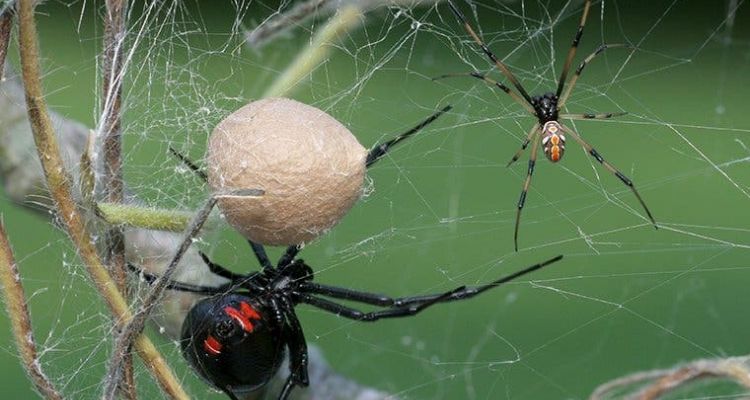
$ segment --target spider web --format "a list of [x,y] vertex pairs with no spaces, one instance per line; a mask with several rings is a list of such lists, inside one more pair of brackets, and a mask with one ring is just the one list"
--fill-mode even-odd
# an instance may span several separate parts
[[[468,301],[441,305],[414,318],[387,320],[375,324],[355,323],[302,305],[297,308],[308,342],[320,347],[334,369],[359,382],[408,399],[585,399],[600,383],[635,371],[666,367],[693,359],[749,354],[746,287],[748,276],[750,121],[747,116],[750,58],[749,9],[743,0],[702,5],[682,0],[639,2],[607,0],[593,4],[574,66],[602,43],[628,43],[636,50],[611,49],[595,59],[584,71],[566,108],[571,113],[628,111],[627,116],[605,121],[565,121],[634,182],[660,225],[655,231],[631,192],[570,139],[564,160],[553,165],[540,156],[521,222],[518,253],[513,251],[513,228],[528,152],[511,168],[504,168],[535,120],[505,94],[471,78],[431,81],[444,73],[479,71],[504,82],[444,4],[388,4],[370,11],[361,26],[345,35],[292,97],[326,111],[346,125],[366,147],[402,132],[447,103],[455,109],[420,134],[401,145],[370,170],[367,194],[333,231],[305,248],[301,256],[316,270],[316,281],[399,296],[443,291],[457,286],[480,284],[558,254],[566,255],[561,263]],[[246,30],[295,6],[291,2],[234,2],[225,4],[159,2],[133,5],[128,20],[127,81],[125,85],[125,180],[143,203],[164,208],[195,209],[208,196],[208,190],[167,152],[170,145],[201,162],[209,132],[226,115],[262,93],[325,24],[329,14],[306,20],[257,50],[247,47]],[[15,212],[5,198],[0,198],[28,291],[44,368],[69,398],[96,398],[114,330],[68,240],[46,223]],[[510,1],[456,2],[491,49],[507,63],[531,95],[553,90],[580,16],[582,2]],[[68,117],[96,126],[102,8],[90,2],[49,3],[40,8],[46,86],[51,106]],[[237,273],[255,270],[257,266],[243,239],[220,221],[195,244]],[[223,399],[190,372],[173,340],[156,339],[193,397]],[[5,332],[0,356],[8,377],[20,377],[7,390],[18,398],[31,395]],[[726,398],[748,394],[730,385],[708,385],[680,393],[681,398]],[[148,399],[160,394],[141,366],[136,367],[139,389]],[[29,243],[18,240],[25,228]]]

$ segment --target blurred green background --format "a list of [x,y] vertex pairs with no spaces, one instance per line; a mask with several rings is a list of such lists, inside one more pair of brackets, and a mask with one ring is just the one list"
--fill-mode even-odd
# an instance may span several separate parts
[[[512,250],[515,207],[526,170],[526,155],[512,168],[504,168],[534,120],[506,95],[470,78],[433,82],[429,79],[440,74],[491,68],[444,5],[416,8],[387,7],[372,13],[362,27],[349,34],[293,97],[325,110],[348,126],[366,147],[404,130],[444,104],[454,104],[454,111],[399,148],[370,171],[371,191],[330,234],[304,248],[304,259],[318,271],[317,281],[402,296],[480,283],[557,254],[565,254],[564,262],[467,302],[442,305],[417,317],[369,324],[355,323],[302,306],[297,309],[309,341],[321,347],[334,368],[363,383],[412,399],[583,399],[604,381],[635,371],[668,367],[691,359],[750,354],[750,322],[747,318],[750,232],[750,112],[750,8],[741,1],[733,20],[726,9],[737,2],[655,1],[613,1],[595,2],[578,54],[578,61],[603,42],[636,44],[638,51],[611,50],[587,67],[568,106],[570,112],[630,112],[618,120],[577,122],[571,125],[635,182],[662,229],[651,228],[633,194],[570,140],[564,160],[555,166],[540,157],[522,220],[518,254]],[[292,5],[285,3],[189,2],[156,4],[148,12],[137,2],[129,21],[133,56],[127,75],[125,125],[125,178],[138,197],[155,206],[187,208],[199,204],[207,192],[167,154],[169,144],[200,159],[208,133],[220,119],[261,93],[305,45],[326,19],[307,22],[258,51],[243,46],[243,30]],[[67,238],[47,220],[14,206],[0,193],[0,208],[22,272],[45,370],[69,398],[97,398],[112,335],[110,322]],[[573,2],[554,24],[564,2],[491,2],[459,3],[493,50],[507,61],[531,93],[553,89],[580,14],[580,2]],[[50,105],[63,115],[94,127],[98,97],[97,61],[101,44],[101,4],[49,2],[38,9],[46,88]],[[15,353],[5,313],[0,316],[0,373],[6,398],[34,398]],[[221,263],[243,273],[257,268],[241,237],[224,227],[201,244]],[[222,398],[199,381],[184,364],[175,344],[151,333],[195,398]],[[743,394],[731,385],[707,385],[677,394],[674,398]],[[141,367],[139,383],[145,398],[157,398],[159,391]]]

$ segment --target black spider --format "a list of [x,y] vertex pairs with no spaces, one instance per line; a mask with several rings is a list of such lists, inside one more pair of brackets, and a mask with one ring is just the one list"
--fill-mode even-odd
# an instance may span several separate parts
[[631,47],[623,44],[604,44],[583,60],[576,70],[564,92],[565,84],[581,38],[591,4],[591,0],[586,0],[579,24],[559,79],[556,92],[549,92],[539,96],[530,96],[508,67],[491,51],[471,26],[464,15],[452,2],[448,0],[448,6],[474,41],[516,89],[517,93],[503,83],[494,80],[478,72],[442,75],[433,79],[461,76],[470,76],[484,81],[488,84],[496,87],[508,94],[537,119],[519,149],[508,163],[508,167],[517,160],[531,142],[532,146],[526,177],[518,203],[514,235],[515,250],[518,251],[518,236],[520,219],[534,170],[540,141],[545,155],[549,161],[556,163],[562,159],[565,149],[566,134],[571,136],[597,161],[613,174],[632,191],[643,208],[652,224],[657,227],[656,222],[631,180],[617,169],[575,131],[561,123],[558,119],[607,119],[623,115],[626,113],[570,114],[561,114],[560,111],[564,106],[584,68],[595,57],[610,47]]
[[[280,400],[286,400],[294,386],[309,386],[307,344],[295,311],[297,305],[303,303],[356,321],[374,321],[379,319],[411,316],[436,303],[466,299],[559,260],[562,255],[477,287],[460,287],[444,293],[397,298],[345,288],[313,283],[314,272],[302,259],[295,259],[302,246],[295,245],[288,247],[275,266],[270,261],[262,245],[248,241],[261,267],[260,271],[244,275],[234,273],[210,261],[206,254],[201,254],[210,271],[228,280],[224,285],[213,287],[168,281],[167,288],[211,296],[200,301],[191,308],[182,326],[181,343],[184,356],[201,377],[236,400],[238,395],[261,389],[276,374],[288,348],[290,374],[279,396]],[[392,146],[422,129],[451,108],[447,106],[408,131],[371,149],[365,161],[369,168],[385,155]],[[384,308],[378,311],[364,312],[340,304],[326,298],[338,299],[362,303]],[[205,182],[207,176],[197,165],[175,150],[169,149]],[[141,273],[150,284],[159,278],[130,264],[131,269]],[[189,234],[180,247],[186,249],[193,239]],[[169,265],[177,265],[178,257]],[[204,210],[203,215],[207,217],[209,209]]]
[[[503,277],[485,285],[474,287],[462,286],[443,293],[396,298],[313,282],[314,272],[303,260],[295,258],[301,246],[289,246],[274,268],[263,247],[251,242],[254,253],[262,267],[261,271],[244,275],[236,274],[210,261],[206,255],[201,254],[210,271],[230,281],[216,288],[171,281],[167,288],[212,296],[200,301],[191,308],[182,326],[181,343],[183,355],[200,376],[235,400],[237,396],[264,387],[277,372],[288,348],[290,374],[279,396],[280,400],[287,399],[294,386],[309,386],[307,345],[301,325],[296,315],[295,306],[303,303],[352,320],[369,322],[381,319],[412,316],[436,303],[467,299],[507,282],[560,260],[561,255]],[[357,302],[383,308],[377,311],[365,312],[337,303],[327,298]],[[131,264],[131,268],[142,273],[146,281],[153,282],[158,277],[143,272]]]

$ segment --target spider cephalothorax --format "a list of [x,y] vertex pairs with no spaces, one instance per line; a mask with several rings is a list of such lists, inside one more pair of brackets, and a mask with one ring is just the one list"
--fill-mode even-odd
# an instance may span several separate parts
[[619,47],[631,47],[623,44],[602,45],[582,61],[569,81],[567,77],[580,41],[591,4],[591,0],[585,1],[580,23],[565,61],[555,92],[548,92],[543,95],[531,97],[505,63],[493,53],[471,26],[464,15],[452,2],[448,0],[448,5],[469,35],[480,47],[482,51],[513,86],[516,92],[503,83],[492,79],[479,72],[473,72],[466,74],[447,74],[436,78],[463,76],[472,76],[500,89],[509,95],[538,120],[528,133],[521,147],[510,160],[508,167],[516,161],[527,147],[532,144],[527,173],[519,200],[514,235],[515,250],[518,251],[518,233],[521,214],[534,170],[540,139],[546,158],[552,162],[557,162],[561,160],[565,150],[565,134],[572,137],[598,162],[614,175],[634,193],[652,223],[656,228],[656,223],[650,211],[630,180],[610,163],[575,131],[561,123],[558,119],[606,119],[626,114],[623,112],[594,114],[590,113],[578,114],[560,114],[559,110],[563,108],[584,68],[595,57],[608,48]]
[[549,92],[542,95],[532,97],[532,101],[531,104],[541,125],[543,125],[547,122],[552,121],[556,121],[558,118],[558,96],[551,92]]

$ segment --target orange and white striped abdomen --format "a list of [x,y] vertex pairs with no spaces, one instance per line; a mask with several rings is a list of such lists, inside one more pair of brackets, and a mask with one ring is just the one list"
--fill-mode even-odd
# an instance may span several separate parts
[[561,125],[555,121],[547,121],[542,128],[542,143],[545,156],[553,163],[560,161],[564,155],[565,145],[565,137],[562,133]]

